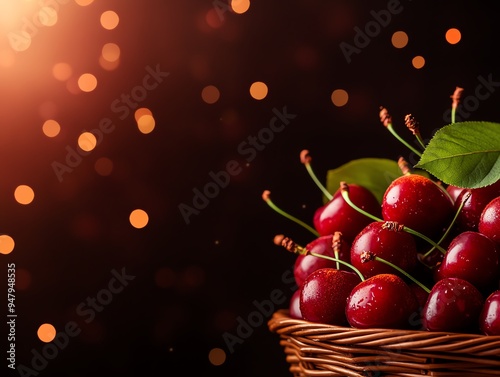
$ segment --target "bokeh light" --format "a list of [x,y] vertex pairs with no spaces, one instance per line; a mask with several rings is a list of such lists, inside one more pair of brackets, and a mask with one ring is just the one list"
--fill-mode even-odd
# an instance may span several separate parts
[[342,89],[337,89],[332,92],[331,96],[331,100],[334,105],[338,107],[341,107],[347,104],[349,97],[347,91],[346,91]]
[[448,43],[453,45],[458,43],[461,39],[461,33],[458,29],[454,28],[451,28],[447,30],[445,36],[446,40]]
[[250,6],[250,1],[248,0],[231,0],[231,8],[235,13],[240,14],[247,12]]
[[134,113],[134,116],[137,123],[143,115],[151,115],[152,117],[152,113],[150,109],[145,107],[140,107],[142,108],[138,108]]
[[26,185],[18,185],[14,191],[14,197],[16,201],[20,204],[26,205],[32,203],[34,199],[35,194],[33,189],[30,186]]
[[259,81],[252,83],[250,87],[250,94],[253,98],[257,100],[261,100],[265,98],[266,97],[268,93],[268,89],[267,85],[263,82]]
[[117,13],[111,10],[110,10],[103,12],[101,15],[100,20],[102,27],[108,30],[112,30],[116,28],[118,26],[119,22],[119,17]]
[[220,96],[220,92],[218,88],[216,86],[212,85],[207,85],[209,86],[204,87],[201,94],[203,101],[207,103],[208,104],[213,104],[217,102],[219,100]]
[[97,144],[97,140],[94,134],[90,132],[84,132],[79,136],[78,141],[78,145],[82,150],[87,152],[91,151],[95,148]]
[[425,59],[421,56],[415,56],[412,60],[412,64],[414,68],[419,69],[423,68],[425,64]]
[[59,81],[67,81],[72,75],[72,67],[67,63],[63,62],[59,62],[54,65],[52,69],[52,73],[55,79]]
[[15,246],[15,242],[13,238],[10,236],[5,234],[1,234],[3,235],[0,235],[0,254],[9,254],[13,251]]
[[93,3],[94,0],[75,0],[75,3],[81,6],[87,6]]
[[220,348],[214,348],[209,351],[209,353],[208,357],[211,364],[215,366],[219,366],[223,364],[226,360],[226,354],[224,350]]
[[45,121],[42,127],[42,130],[44,134],[48,137],[53,137],[57,136],[60,132],[61,128],[59,123],[55,120],[51,119]]
[[396,48],[404,48],[408,43],[409,39],[407,34],[403,31],[398,31],[394,33],[393,34],[391,40],[392,45]]
[[120,47],[115,43],[106,43],[102,48],[101,54],[102,54],[103,59],[109,62],[116,62],[120,57]]
[[53,325],[48,323],[43,323],[45,324],[40,325],[37,331],[37,335],[39,339],[43,342],[48,343],[55,339],[56,334],[56,330],[54,326]]
[[53,26],[57,23],[58,19],[57,10],[49,6],[45,6],[41,8],[40,9],[38,13],[38,17],[41,24],[48,27]]
[[97,173],[98,174],[102,176],[108,176],[112,173],[114,165],[112,160],[106,157],[102,157],[98,159],[97,159],[94,165],[94,168]]
[[145,114],[140,117],[137,121],[137,126],[140,132],[144,134],[148,134],[152,132],[154,130],[155,126],[155,120],[153,116],[148,114]]
[[22,30],[18,32],[9,32],[8,35],[9,42],[11,46],[14,51],[21,52],[26,50],[31,46],[32,40],[31,35],[27,32],[24,30]]
[[78,86],[82,92],[92,92],[97,86],[97,79],[94,75],[89,73],[85,73],[80,76],[78,80]]
[[129,217],[130,224],[134,227],[138,229],[144,228],[148,223],[149,221],[149,217],[145,210],[140,209],[136,209],[131,212],[131,213]]

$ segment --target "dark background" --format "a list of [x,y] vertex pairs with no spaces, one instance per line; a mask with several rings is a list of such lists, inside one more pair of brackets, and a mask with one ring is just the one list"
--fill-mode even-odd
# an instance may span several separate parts
[[[404,116],[411,112],[419,121],[424,139],[449,121],[445,115],[456,85],[465,88],[464,97],[474,96],[480,77],[500,81],[498,17],[489,2],[400,1],[401,13],[393,14],[389,23],[348,63],[339,46],[343,42],[353,45],[357,27],[363,30],[373,18],[372,11],[386,10],[390,1],[252,1],[248,12],[239,15],[225,9],[226,1],[148,0],[140,1],[98,1],[85,8],[71,2],[60,6],[58,25],[40,31],[29,50],[16,54],[16,65],[0,70],[0,232],[12,236],[17,244],[12,254],[0,255],[2,276],[11,262],[19,268],[17,293],[16,362],[31,367],[33,350],[41,352],[45,344],[36,339],[37,326],[48,321],[61,332],[69,321],[75,321],[82,331],[40,371],[40,376],[89,376],[98,373],[129,376],[211,373],[220,376],[290,376],[277,335],[267,330],[267,314],[260,317],[256,304],[269,300],[276,289],[289,299],[293,284],[286,278],[295,257],[272,244],[274,234],[285,233],[303,245],[311,240],[311,234],[272,211],[261,199],[262,190],[269,189],[276,204],[309,224],[323,197],[298,159],[301,150],[310,149],[316,174],[323,180],[327,171],[355,158],[409,156],[408,151],[381,126],[378,116],[379,106],[387,106],[396,126],[405,137]],[[141,104],[154,112],[156,129],[149,135],[139,134],[132,115],[121,121],[109,104],[142,83],[147,65],[170,74]],[[108,116],[117,127],[59,183],[51,164],[64,161],[68,145],[75,148],[79,133],[95,128]],[[193,189],[201,190],[233,159],[244,167],[187,225],[178,209],[181,203],[192,206]],[[136,277],[88,324],[77,314],[76,307],[108,286],[114,269]],[[269,125],[274,109],[284,109],[297,116],[258,153],[248,166],[238,146]],[[61,60],[70,62],[76,72],[97,72],[99,87],[92,93],[71,94],[50,75],[52,64]],[[477,103],[467,120],[499,120],[497,87],[493,87],[489,97]],[[96,61],[102,44],[111,41],[121,46],[120,68],[110,72],[102,71]],[[43,135],[41,109],[46,108],[62,125],[61,134],[52,140]],[[238,336],[238,326],[250,317],[263,319],[231,350],[224,337]],[[14,201],[13,191],[18,184],[29,184],[35,191],[35,201],[26,207]],[[121,16],[117,30],[106,31],[99,27],[99,15],[110,8]],[[149,215],[148,226],[135,230],[127,220],[131,210],[142,207]],[[103,177],[95,173],[94,164],[99,157],[109,157],[115,165],[111,176]],[[259,102],[249,96],[249,85],[262,80],[269,88],[269,95]],[[200,95],[206,85],[216,85],[222,95],[218,102],[207,105]],[[330,96],[337,87],[349,92],[349,103],[341,108],[333,106]],[[409,44],[401,50],[391,46],[391,35],[400,29],[409,35]],[[216,347],[227,353],[224,365],[212,366],[207,355]],[[447,44],[444,33],[454,26],[463,34],[458,45]],[[427,60],[423,69],[414,69],[410,59],[419,54]],[[6,335],[0,338],[1,350],[7,349]],[[218,28],[207,25],[207,13]],[[3,357],[1,368],[10,372]],[[287,307],[287,302],[271,308]]]

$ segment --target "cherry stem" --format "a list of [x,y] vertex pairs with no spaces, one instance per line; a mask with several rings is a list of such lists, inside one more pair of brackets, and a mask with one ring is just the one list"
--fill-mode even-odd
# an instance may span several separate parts
[[451,123],[455,123],[456,111],[457,108],[460,102],[463,90],[464,89],[457,86],[452,96],[449,97],[452,99],[451,119]]
[[308,150],[302,150],[300,156],[301,163],[304,164],[310,176],[318,187],[319,187],[327,199],[330,200],[334,197],[333,196],[320,181],[317,177],[312,168],[310,163],[312,159],[310,155]]
[[[339,251],[341,247],[342,237],[342,233],[338,231],[335,231],[333,235],[332,242],[332,248],[334,252],[335,258],[339,259],[340,252]],[[336,266],[338,270],[340,268],[339,263],[340,262],[336,262]]]
[[403,225],[396,227],[392,226],[394,222],[386,221],[375,216],[365,211],[356,205],[350,200],[349,195],[349,189],[347,184],[342,181],[340,185],[341,194],[346,202],[353,208],[359,212],[365,215],[375,221],[380,222],[384,222],[387,224],[387,228],[396,230],[397,231],[402,230],[407,232],[426,241],[434,247],[438,249],[443,253],[446,253],[446,250],[445,250],[428,237],[414,230]]
[[362,263],[366,263],[374,260],[385,264],[395,269],[412,281],[418,285],[425,291],[430,294],[430,289],[420,282],[415,278],[398,266],[389,261],[377,256],[373,253],[369,251],[363,251],[361,255],[361,259]]
[[389,114],[385,108],[381,107],[380,110],[380,119],[384,126],[390,131],[393,136],[409,149],[418,156],[421,157],[422,153],[413,147],[397,134],[397,133],[394,129],[392,123],[392,118]]
[[[450,224],[440,239],[437,244],[441,244],[442,241],[447,237],[456,221],[465,203],[470,196],[471,195],[470,191],[469,191],[464,194],[464,195],[461,202],[459,207],[454,216]],[[433,247],[423,255],[424,258],[428,256],[435,248],[436,247]],[[442,253],[446,255],[446,252]]]
[[304,255],[308,255],[333,261],[339,263],[348,267],[354,271],[359,277],[361,281],[365,281],[363,274],[355,267],[351,264],[338,258],[312,252],[306,247],[301,246],[297,244],[290,238],[281,234],[274,237],[274,242],[276,245],[284,247],[287,250],[295,254]]
[[413,115],[409,114],[405,116],[405,123],[407,127],[412,133],[416,138],[422,148],[425,150],[426,147],[420,133],[420,128],[418,123],[415,119]]
[[297,218],[291,215],[284,211],[274,204],[270,197],[270,193],[271,194],[269,190],[265,190],[262,195],[263,200],[275,211],[286,218],[290,220],[303,227],[309,231],[318,238],[320,236],[318,232],[314,228]]

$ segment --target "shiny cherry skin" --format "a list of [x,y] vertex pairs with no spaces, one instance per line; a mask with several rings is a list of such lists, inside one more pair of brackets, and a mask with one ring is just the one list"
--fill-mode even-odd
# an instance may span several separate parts
[[300,287],[296,290],[295,290],[290,299],[289,306],[289,316],[292,318],[298,319],[302,319],[302,315],[300,309],[300,301],[301,287]]
[[[459,232],[468,230],[477,231],[481,215],[487,204],[500,195],[500,180],[491,185],[479,188],[471,189],[464,189],[458,197],[455,203],[455,209],[457,210],[460,204],[464,200],[464,204],[456,220],[456,227]],[[471,195],[467,198],[465,198],[466,195]]]
[[500,249],[500,195],[492,200],[486,205],[481,214],[478,225],[478,231],[483,234],[495,242]]
[[460,278],[466,280],[471,283],[483,293],[491,293],[491,290],[496,289],[500,278],[499,269],[499,253],[495,243],[486,236],[478,232],[472,231],[467,231],[459,234],[452,240],[442,261],[436,271],[435,277],[438,281],[443,278],[450,277]]
[[399,177],[392,181],[386,190],[383,197],[382,204],[382,216],[384,220],[394,221],[404,225],[431,238],[441,235],[448,226],[453,216],[453,202],[446,190],[427,177],[417,174],[408,174]]
[[462,192],[463,188],[452,185],[448,185],[446,188],[446,190],[450,196],[453,201],[454,203],[461,192]]
[[396,265],[407,272],[411,272],[417,264],[417,249],[414,236],[404,231],[397,231],[386,229],[383,220],[371,223],[364,228],[353,241],[351,246],[350,255],[351,264],[359,270],[365,278],[368,278],[381,273],[392,273],[399,274],[393,267],[375,260],[365,262],[363,256],[364,252],[368,251],[379,257]]
[[406,329],[412,327],[412,321],[419,312],[419,303],[413,291],[407,283],[399,276],[392,274],[380,274],[369,278],[357,285],[352,291],[347,300],[346,315],[349,323],[352,327],[359,328],[379,328]]
[[[313,217],[313,225],[320,235],[325,235],[332,234],[336,231],[340,231],[348,242],[353,240],[362,228],[372,221],[371,219],[350,206],[344,199],[339,188],[334,194],[331,200],[321,207],[316,210]],[[380,204],[372,192],[362,186],[355,184],[348,184],[349,190],[349,197],[354,204],[370,214],[379,217],[381,216],[381,211]]]
[[479,324],[481,333],[488,335],[500,335],[500,290],[495,290],[486,299],[479,317]]
[[483,306],[484,299],[481,293],[474,285],[467,281],[459,278],[443,278],[434,284],[430,292],[426,303],[422,311],[423,326],[426,330],[431,331],[460,332],[471,332],[475,333],[479,331],[479,316]]
[[303,319],[313,322],[337,325],[346,325],[347,321],[345,311],[346,301],[353,288],[362,281],[356,273],[330,268],[323,268],[313,272],[308,276],[301,289],[300,300],[300,311]]
[[[298,255],[294,265],[294,274],[295,280],[298,286],[302,285],[307,277],[314,271],[321,268],[336,268],[337,262],[312,255]],[[333,235],[326,235],[315,239],[306,245],[306,249],[313,253],[324,255],[331,257],[336,257],[332,245]],[[350,255],[350,244],[343,240],[342,239],[339,254],[339,259],[349,263]],[[351,270],[343,264],[339,264],[339,268],[345,270]]]

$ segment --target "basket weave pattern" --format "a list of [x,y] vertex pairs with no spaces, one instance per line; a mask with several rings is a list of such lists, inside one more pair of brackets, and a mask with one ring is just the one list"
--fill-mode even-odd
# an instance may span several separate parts
[[433,376],[450,376],[463,377],[500,375],[500,336],[407,330],[369,329],[358,329],[310,322],[289,317],[287,310],[277,310],[268,323],[269,329],[280,336],[280,343],[283,347],[290,370],[294,377],[339,376],[361,377],[370,376],[399,376],[410,377]]

